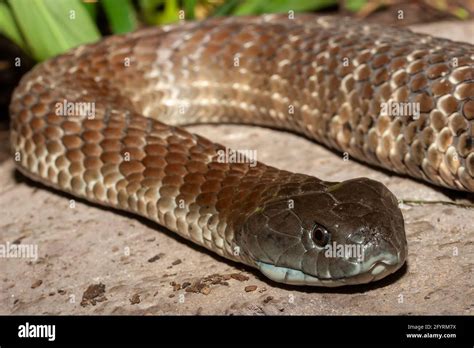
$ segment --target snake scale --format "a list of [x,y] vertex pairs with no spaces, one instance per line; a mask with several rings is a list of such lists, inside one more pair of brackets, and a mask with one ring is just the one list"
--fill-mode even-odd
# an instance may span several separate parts
[[[271,167],[259,162],[223,161],[219,156],[226,148],[180,127],[185,124],[206,123],[240,123],[274,127],[298,133],[364,162],[455,190],[474,191],[474,153],[472,143],[474,132],[474,46],[345,18],[298,14],[295,18],[279,15],[212,19],[144,29],[128,34],[108,37],[100,42],[81,46],[38,65],[23,78],[13,95],[10,108],[12,121],[11,144],[20,171],[34,180],[92,202],[139,214],[224,257],[255,267],[272,280],[292,284],[330,286],[365,283],[380,279],[400,268],[406,260],[407,248],[403,217],[395,197],[383,184],[365,177],[340,182],[332,182]],[[382,111],[382,106],[389,105],[418,105],[418,112],[394,115]],[[93,114],[61,112],[57,105],[93,105]],[[327,253],[331,246],[353,246],[363,253]]]

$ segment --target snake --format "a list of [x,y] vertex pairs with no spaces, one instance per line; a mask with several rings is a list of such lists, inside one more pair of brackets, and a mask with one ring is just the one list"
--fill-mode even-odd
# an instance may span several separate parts
[[[35,66],[18,84],[11,99],[11,146],[17,169],[34,181],[97,204],[140,215],[225,258],[258,269],[268,282],[327,287],[372,283],[394,273],[404,265],[408,253],[404,219],[396,196],[382,183],[363,176],[342,181],[330,181],[269,166],[251,158],[252,152],[228,148],[184,129],[186,125],[205,123],[233,123],[269,127],[296,133],[361,162],[453,190],[474,192],[474,46],[344,17],[309,14],[270,14],[257,16],[224,17],[145,28],[127,34],[107,36],[98,42],[83,44]],[[393,108],[409,105],[415,106],[405,114]]]

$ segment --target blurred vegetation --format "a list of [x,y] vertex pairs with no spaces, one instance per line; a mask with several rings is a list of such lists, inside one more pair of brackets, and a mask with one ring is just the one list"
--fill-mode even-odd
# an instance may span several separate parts
[[[361,16],[365,16],[384,7],[403,2],[398,0],[0,0],[0,32],[36,60],[40,61],[65,51],[72,47],[85,43],[97,41],[102,35],[113,33],[126,33],[146,25],[159,25],[186,20],[202,19],[211,16],[240,15],[251,15],[292,11],[297,12],[311,12],[330,9],[338,9]],[[442,0],[416,0],[422,4],[462,19],[469,17],[469,12],[463,5],[463,0],[456,1]]]

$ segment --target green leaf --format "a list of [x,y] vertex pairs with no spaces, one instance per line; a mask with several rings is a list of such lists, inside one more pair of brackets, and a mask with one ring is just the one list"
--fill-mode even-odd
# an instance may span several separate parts
[[97,18],[98,4],[94,2],[95,3],[89,2],[83,2],[83,5],[87,11],[94,22],[95,22],[96,18]]
[[241,4],[241,0],[227,0],[220,6],[215,9],[212,15],[215,16],[224,16],[229,15],[234,12],[235,9],[240,2]]
[[165,7],[163,12],[158,14],[156,17],[155,22],[157,24],[167,24],[171,23],[176,22],[179,20],[179,7],[177,1],[178,0],[165,0]]
[[141,10],[142,15],[144,18],[146,23],[150,25],[156,25],[157,21],[156,17],[159,15],[160,11],[157,10],[157,8],[162,6],[164,9],[164,6],[165,0],[139,0],[138,4]]
[[194,11],[196,6],[197,0],[184,0],[184,8],[186,19],[190,20],[194,20],[195,18],[195,11]]
[[350,11],[353,12],[357,12],[361,10],[363,6],[367,3],[367,0],[348,0],[347,2],[346,0],[345,8]]
[[11,11],[7,4],[0,2],[0,32],[2,33],[9,39],[24,50],[27,51],[27,48],[19,30],[16,24]]
[[238,7],[234,9],[233,14],[236,15],[245,15],[260,14],[264,12],[263,9],[265,5],[265,0],[246,0],[240,5]]
[[452,13],[460,19],[461,19],[465,20],[469,18],[469,12],[463,8],[459,7],[457,7]]
[[130,32],[135,30],[137,26],[136,14],[132,4],[130,0],[102,0],[101,3],[110,25],[113,33],[117,33],[117,34]]
[[138,4],[140,11],[140,12],[143,17],[143,18],[147,24],[151,24],[151,23],[153,19],[153,14],[154,8],[157,4],[156,5],[156,0],[139,0]]
[[34,58],[38,60],[43,60],[61,53],[73,47],[86,43],[97,41],[101,37],[98,31],[87,11],[79,0],[16,0],[9,2],[12,8],[16,19]]
[[336,0],[274,0],[270,1],[264,0],[245,0],[233,13],[237,15],[245,15],[269,13],[277,13],[286,12],[292,10],[296,12],[300,12],[312,10],[318,10],[332,6],[337,5],[338,1]]

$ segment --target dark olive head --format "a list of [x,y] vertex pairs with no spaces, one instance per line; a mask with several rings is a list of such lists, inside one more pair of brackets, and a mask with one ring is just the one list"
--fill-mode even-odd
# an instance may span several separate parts
[[310,187],[295,195],[271,199],[250,215],[236,237],[237,242],[265,275],[276,281],[285,283],[330,286],[365,283],[377,280],[395,271],[404,264],[407,253],[407,248],[403,218],[395,197],[382,183],[364,178],[359,178],[342,182],[316,186],[313,191]]

